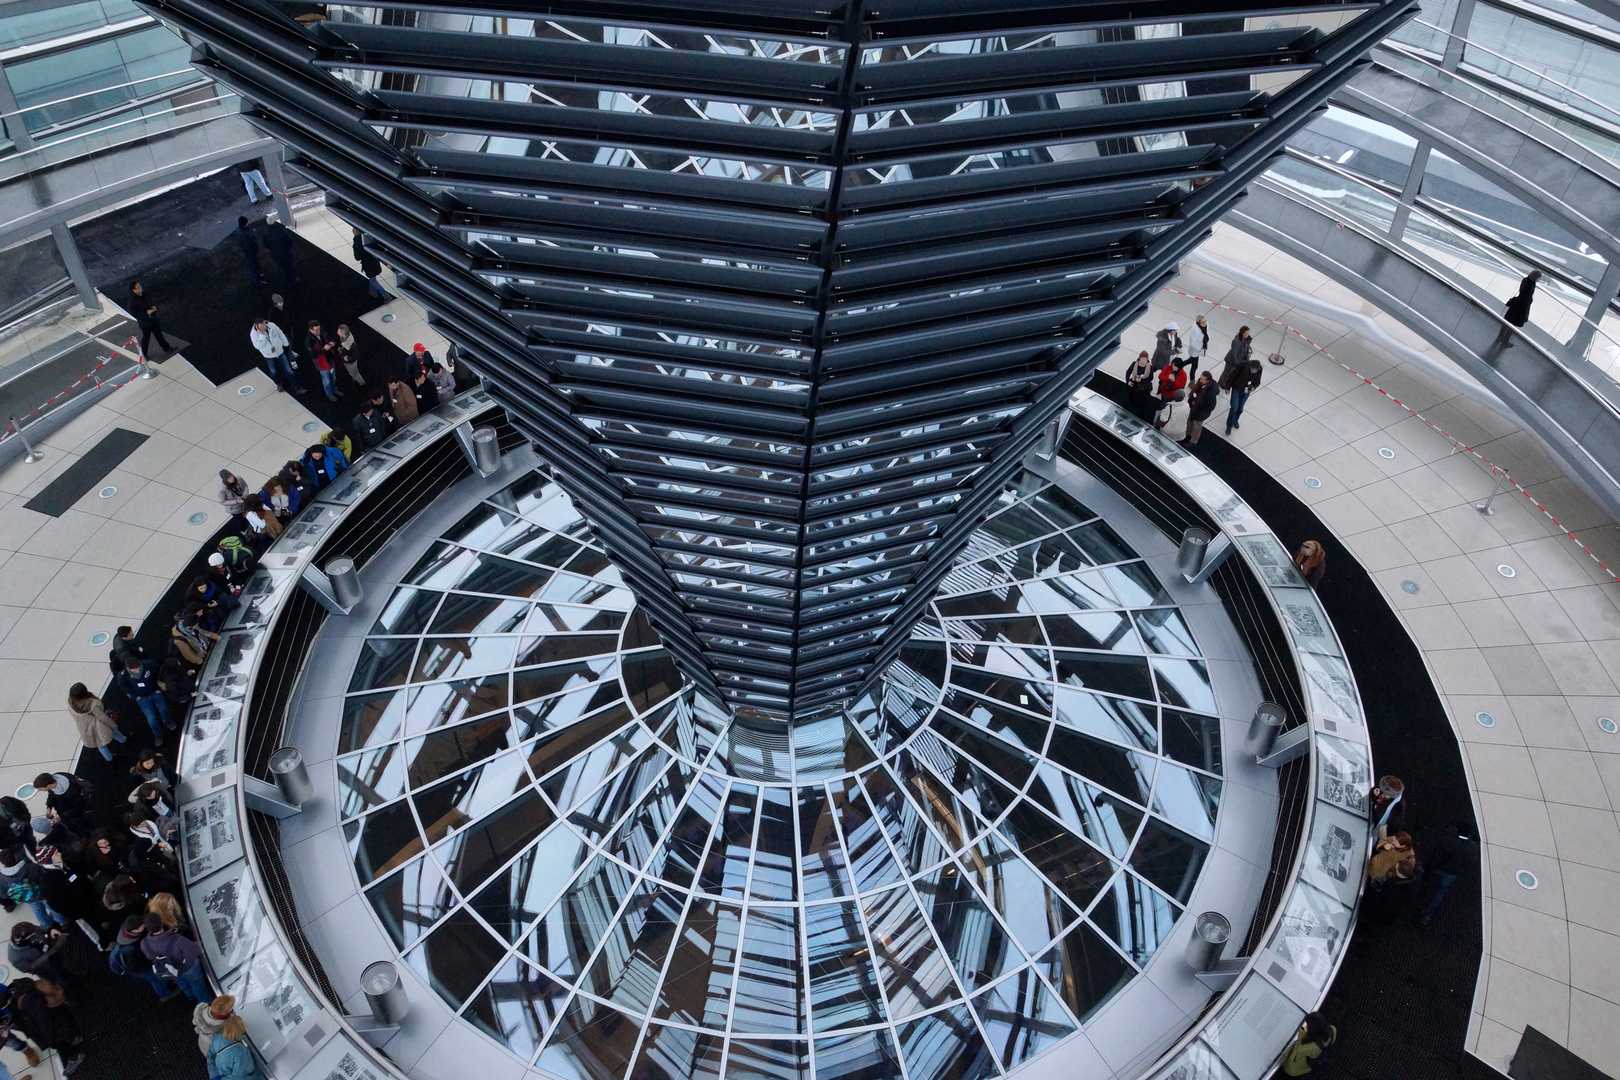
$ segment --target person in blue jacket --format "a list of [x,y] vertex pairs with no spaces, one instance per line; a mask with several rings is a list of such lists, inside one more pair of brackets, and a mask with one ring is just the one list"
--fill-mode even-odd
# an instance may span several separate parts
[[334,447],[315,444],[308,448],[302,462],[303,466],[314,479],[317,486],[323,488],[329,484],[348,468],[348,464],[341,451]]
[[218,1080],[263,1080],[264,1075],[245,1038],[245,1025],[240,1016],[234,1013],[224,1021],[221,1031],[213,1036],[206,1058],[209,1076]]

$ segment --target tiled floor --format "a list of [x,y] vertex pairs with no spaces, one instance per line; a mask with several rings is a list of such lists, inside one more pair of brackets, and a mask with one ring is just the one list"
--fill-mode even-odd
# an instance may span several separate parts
[[[1296,341],[1283,369],[1269,365],[1231,440],[1315,510],[1368,569],[1422,651],[1459,737],[1483,833],[1486,955],[1475,996],[1469,1049],[1500,1070],[1530,1023],[1609,1074],[1620,1075],[1620,798],[1620,736],[1600,729],[1597,718],[1620,716],[1620,584],[1517,493],[1498,496],[1488,517],[1473,508],[1494,490],[1490,472],[1424,423],[1325,357],[1308,357]],[[1323,316],[1241,287],[1189,262],[1174,287],[1297,325],[1314,340],[1456,436],[1501,464],[1608,565],[1620,568],[1620,532],[1535,440],[1495,413]],[[1205,249],[1235,266],[1374,318],[1402,343],[1429,351],[1419,339],[1307,267],[1231,230],[1220,227]],[[1253,320],[1166,292],[1128,334],[1108,369],[1118,374],[1169,318],[1185,325],[1206,311],[1221,353],[1239,325]],[[1257,333],[1261,354],[1276,347],[1275,330]],[[1534,891],[1515,883],[1519,869],[1537,875]],[[1224,401],[1208,426],[1218,434],[1225,412]]]
[[[218,469],[228,468],[257,483],[303,452],[313,436],[302,428],[316,419],[258,370],[217,388],[178,356],[161,364],[157,378],[126,384],[43,442],[44,460],[34,464],[17,461],[0,471],[0,792],[10,793],[42,771],[69,768],[78,751],[77,734],[64,706],[68,686],[81,680],[97,691],[108,681],[107,644],[91,645],[91,635],[139,624],[197,550],[225,521],[216,497]],[[93,490],[57,519],[26,508],[24,504],[116,426],[150,436],[97,487],[114,486],[118,493],[104,500]],[[17,1077],[30,1070],[37,1080],[55,1080],[59,1073],[54,1054],[38,1068],[25,1069],[21,1054],[6,1050],[0,1057]],[[28,911],[0,915],[0,934]],[[188,519],[198,512],[206,517],[196,525]]]

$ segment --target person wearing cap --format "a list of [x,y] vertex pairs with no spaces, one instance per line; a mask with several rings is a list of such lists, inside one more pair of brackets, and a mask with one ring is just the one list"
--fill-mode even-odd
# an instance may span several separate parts
[[428,351],[422,342],[413,343],[412,353],[407,362],[407,377],[413,380],[419,372],[428,371],[434,361],[432,354]]
[[1156,373],[1169,365],[1183,347],[1179,335],[1179,325],[1174,321],[1170,321],[1156,334],[1156,344],[1151,361],[1151,367]]

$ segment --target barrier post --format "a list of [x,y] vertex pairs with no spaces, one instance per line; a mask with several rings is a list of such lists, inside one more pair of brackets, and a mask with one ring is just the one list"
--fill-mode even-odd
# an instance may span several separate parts
[[23,460],[27,463],[36,463],[44,457],[43,453],[33,448],[22,427],[13,415],[10,419],[12,429],[16,431],[18,437],[22,440],[26,453]]

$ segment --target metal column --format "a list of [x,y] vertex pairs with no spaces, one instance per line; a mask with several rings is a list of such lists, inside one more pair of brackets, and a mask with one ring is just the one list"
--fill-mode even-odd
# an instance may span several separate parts
[[1399,241],[1403,235],[1415,200],[1420,191],[1422,181],[1430,155],[1431,144],[1424,140],[1419,140],[1401,192],[1388,234],[1391,241]]
[[95,289],[90,281],[70,230],[66,224],[57,224],[50,227],[52,236],[81,302],[87,310],[98,311],[102,309]]
[[286,185],[282,166],[283,152],[278,148],[274,152],[266,154],[259,159],[259,166],[268,181],[273,192],[274,205],[282,222],[287,228],[296,230],[296,225],[286,193]]
[[1570,353],[1578,357],[1584,357],[1596,332],[1597,326],[1620,291],[1620,264],[1610,262],[1596,288],[1592,299],[1585,314],[1584,319],[1566,345]]
[[4,65],[0,63],[0,114],[5,132],[19,151],[27,151],[33,149],[34,143],[24,121],[12,88],[6,75]]
[[1441,65],[1444,70],[1455,73],[1460,66],[1466,38],[1469,31],[1477,0],[1458,0],[1458,5],[1450,30],[1451,36],[1447,42]]

